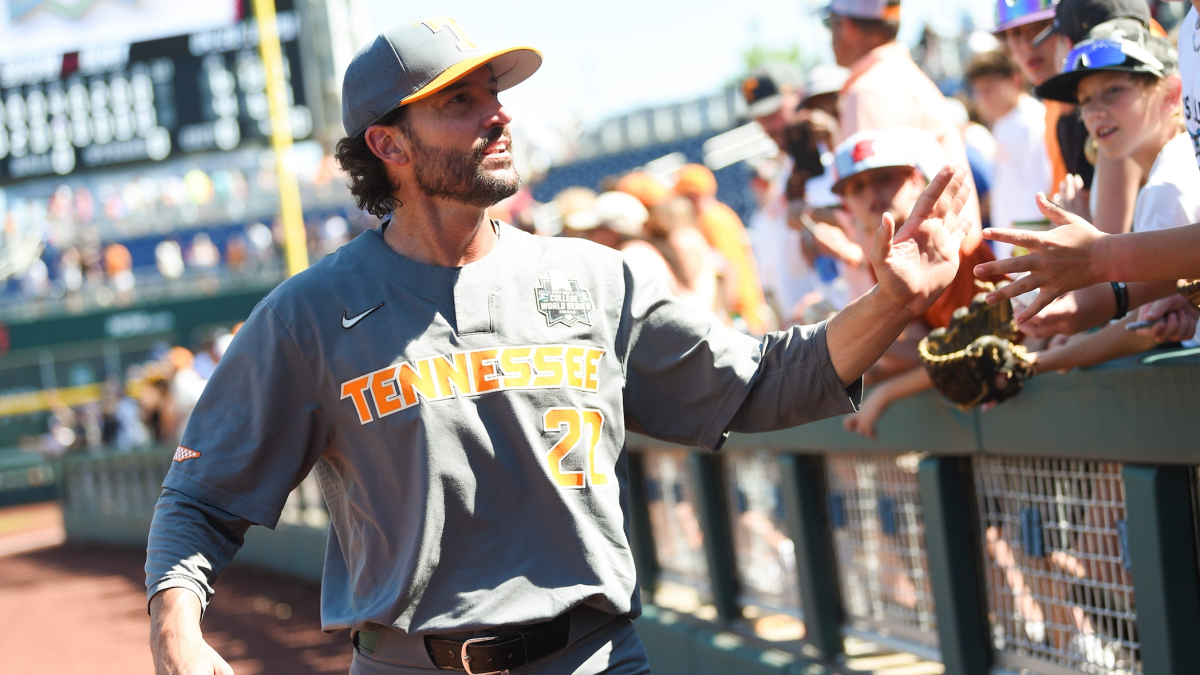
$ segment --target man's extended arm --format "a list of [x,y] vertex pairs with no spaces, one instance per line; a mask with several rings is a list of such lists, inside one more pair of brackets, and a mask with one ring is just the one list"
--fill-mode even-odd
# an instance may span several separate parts
[[790,427],[841,412],[850,412],[844,403],[861,397],[861,375],[883,355],[912,320],[931,305],[957,274],[960,246],[970,223],[958,220],[971,188],[963,181],[965,168],[945,169],[930,183],[899,233],[890,216],[884,216],[871,257],[880,284],[856,300],[823,326],[808,327],[766,337],[758,377],[727,429],[731,431],[756,432]]

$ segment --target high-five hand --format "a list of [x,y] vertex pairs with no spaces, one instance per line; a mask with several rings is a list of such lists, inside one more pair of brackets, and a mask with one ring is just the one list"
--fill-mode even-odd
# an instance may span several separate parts
[[903,226],[896,233],[896,224],[889,214],[884,215],[871,255],[879,286],[879,291],[916,316],[924,312],[941,294],[956,276],[960,260],[960,246],[972,223],[960,215],[971,194],[971,185],[966,179],[966,167],[952,165],[943,168],[926,187]]
[[852,302],[828,322],[827,341],[831,361],[843,384],[849,386],[878,359],[915,317],[923,313],[956,277],[960,260],[959,252],[962,241],[972,225],[971,220],[960,215],[970,198],[971,190],[965,167],[949,166],[942,169],[925,189],[903,226],[896,233],[896,224],[890,216],[884,216],[870,257],[879,283],[871,291]]
[[1023,323],[1036,315],[1058,297],[1069,291],[1083,288],[1105,280],[1095,264],[1094,248],[1097,242],[1107,236],[1082,218],[1061,208],[1047,199],[1043,193],[1037,193],[1037,206],[1055,227],[1047,232],[1031,232],[1009,229],[991,229],[983,231],[985,238],[1027,248],[1029,255],[990,262],[976,266],[974,273],[979,277],[1026,272],[1030,274],[989,294],[987,300],[994,303],[1036,289],[1041,289],[1035,301],[1017,316],[1017,322]]

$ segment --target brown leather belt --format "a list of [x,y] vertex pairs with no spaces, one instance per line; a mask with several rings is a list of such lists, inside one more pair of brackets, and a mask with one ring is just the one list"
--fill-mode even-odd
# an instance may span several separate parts
[[431,659],[438,668],[464,671],[470,675],[483,675],[499,673],[535,662],[565,647],[568,643],[570,628],[570,615],[565,613],[550,621],[523,627],[513,634],[460,640],[443,638],[432,635],[425,636],[425,645]]

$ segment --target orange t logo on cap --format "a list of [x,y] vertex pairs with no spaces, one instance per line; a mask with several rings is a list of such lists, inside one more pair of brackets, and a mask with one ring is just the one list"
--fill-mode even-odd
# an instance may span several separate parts
[[458,39],[457,47],[461,51],[477,50],[478,46],[468,38],[463,30],[454,19],[444,16],[436,16],[420,23],[430,29],[435,34],[439,32],[444,28],[448,28]]
[[747,103],[753,103],[754,93],[758,87],[759,83],[757,78],[751,77],[745,80],[742,84],[742,94]]

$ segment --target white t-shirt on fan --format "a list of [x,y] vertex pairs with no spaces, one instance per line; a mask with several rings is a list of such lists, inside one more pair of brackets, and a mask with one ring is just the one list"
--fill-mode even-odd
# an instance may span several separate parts
[[[1018,103],[1012,110],[995,121],[992,131],[996,144],[994,172],[990,196],[991,201],[990,212],[992,227],[1011,228],[1014,221],[1035,221],[1045,219],[1036,205],[1035,195],[1051,183],[1052,177],[1045,142],[1045,105],[1030,96],[1022,94]],[[997,259],[1011,257],[1013,245],[998,242],[992,242]]]
[[1174,228],[1200,221],[1200,167],[1196,162],[1193,144],[1188,134],[1181,133],[1163,147],[1152,166],[1145,185],[1138,192],[1133,222],[1133,231],[1141,232]]
[[1196,161],[1200,164],[1200,15],[1193,5],[1181,24],[1178,39],[1178,49],[1179,67],[1182,83],[1184,115],[1188,133],[1191,138]]

